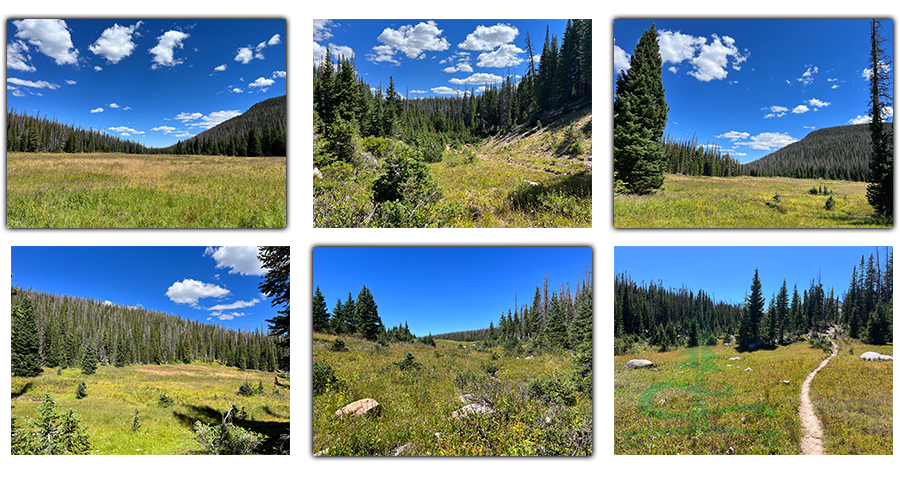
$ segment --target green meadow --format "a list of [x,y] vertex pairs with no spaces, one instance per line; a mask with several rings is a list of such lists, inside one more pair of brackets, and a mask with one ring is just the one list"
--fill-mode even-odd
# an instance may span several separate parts
[[[619,194],[614,197],[614,228],[868,228],[893,226],[872,218],[873,210],[866,200],[866,183],[828,180],[750,177],[721,178],[717,177],[701,177],[667,174],[662,190],[644,196]],[[833,197],[834,205],[831,210],[824,208],[829,197]],[[829,194],[818,194],[820,188]]]
[[[801,385],[804,379],[828,354],[803,341],[771,350],[740,352],[725,345],[615,356],[614,387],[614,453],[621,454],[799,454],[801,433],[798,411]],[[813,380],[810,393],[816,413],[824,425],[826,454],[892,454],[892,391],[893,361],[871,362],[861,360],[858,355],[869,350],[892,355],[892,346],[873,346],[842,338],[838,355]],[[654,368],[625,369],[624,364],[635,358],[652,360]]]
[[[435,347],[420,344],[392,343],[388,346],[351,337],[339,337],[344,346],[335,346],[336,336],[313,333],[314,386],[313,409],[313,454],[325,456],[533,456],[537,455],[576,456],[591,455],[593,442],[591,389],[589,383],[579,389],[572,380],[572,356],[563,353],[541,354],[529,359],[524,356],[502,355],[502,349],[437,339]],[[336,417],[335,412],[350,403],[364,398],[375,399],[380,405],[378,412],[361,417]],[[450,416],[466,404],[460,399],[462,394],[471,394],[494,409],[492,414],[471,414],[458,419]]]
[[[211,364],[150,365],[117,367],[100,366],[94,375],[82,375],[79,368],[61,370],[46,368],[41,375],[31,378],[12,377],[11,386],[11,414],[20,429],[28,418],[38,418],[38,409],[46,392],[55,400],[57,413],[72,409],[91,434],[91,453],[98,455],[198,454],[202,452],[192,427],[197,420],[207,424],[221,424],[225,412],[233,405],[242,415],[233,424],[268,437],[257,453],[276,454],[281,446],[289,450],[289,444],[283,445],[280,436],[289,432],[290,420],[290,397],[289,380],[283,376],[278,379],[281,386],[275,387],[275,373],[247,371]],[[239,388],[245,381],[257,389],[262,383],[263,393],[247,396],[238,394]],[[87,397],[78,399],[75,392],[82,381],[86,384]],[[168,406],[159,400],[163,395],[173,399]],[[138,426],[135,430],[135,414]]]
[[7,228],[286,228],[286,157],[244,157],[177,155],[143,155],[108,153],[68,154],[50,153],[8,153],[7,158]]

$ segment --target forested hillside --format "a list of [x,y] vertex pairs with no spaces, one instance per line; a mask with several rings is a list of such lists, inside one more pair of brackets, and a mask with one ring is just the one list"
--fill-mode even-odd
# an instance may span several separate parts
[[120,306],[99,301],[65,295],[55,295],[17,288],[13,288],[12,302],[14,310],[13,325],[18,321],[33,321],[37,328],[41,365],[47,367],[79,367],[85,353],[94,352],[99,363],[117,366],[137,364],[170,364],[197,361],[268,371],[287,368],[290,350],[278,344],[280,338],[268,336],[266,331],[259,330],[242,332],[142,308]]
[[7,152],[46,152],[91,153],[109,152],[145,154],[149,153],[221,155],[236,156],[286,156],[286,96],[280,96],[259,102],[242,114],[186,140],[165,148],[149,148],[139,143],[118,137],[101,130],[89,129],[61,123],[40,114],[33,116],[17,112],[14,107],[7,112]]
[[809,287],[801,292],[796,285],[790,290],[785,280],[780,288],[771,289],[771,297],[765,298],[756,272],[751,280],[743,303],[728,303],[716,300],[707,292],[716,288],[698,289],[696,293],[689,288],[667,289],[659,282],[634,282],[627,273],[616,274],[614,285],[614,333],[616,354],[627,354],[640,345],[648,345],[663,351],[682,346],[714,345],[720,340],[744,346],[753,345],[775,346],[800,340],[802,335],[811,332],[815,334],[838,322],[852,338],[861,338],[865,343],[880,344],[892,341],[892,268],[893,250],[889,249],[882,260],[874,254],[860,261],[859,270],[854,266],[849,290],[841,297],[835,296],[833,287],[827,291],[822,285],[821,276],[811,280]]
[[381,137],[398,138],[420,150],[428,162],[439,161],[446,145],[452,143],[462,144],[477,136],[486,136],[521,123],[534,123],[581,100],[590,99],[591,83],[591,19],[568,21],[561,44],[556,35],[547,31],[539,64],[533,63],[533,56],[539,54],[532,46],[529,32],[526,49],[532,62],[518,84],[511,73],[500,87],[490,85],[480,94],[475,94],[474,88],[458,88],[460,97],[452,98],[429,98],[413,100],[401,97],[391,77],[388,88],[374,88],[359,75],[352,60],[340,57],[335,64],[330,49],[326,53],[325,59],[313,69],[314,126],[321,139],[313,163],[322,171],[337,161],[353,164],[359,161],[350,145],[350,138]]
[[[747,174],[757,176],[779,176],[797,178],[822,178],[832,180],[869,181],[869,164],[871,159],[872,147],[869,124],[859,124],[825,128],[813,131],[801,140],[754,161],[744,165]],[[890,134],[893,134],[893,122],[883,124]]]
[[255,104],[242,114],[217,125],[189,139],[177,143],[161,151],[170,153],[239,156],[286,156],[287,141],[286,118],[287,112],[285,95],[265,100]]
[[61,123],[46,116],[41,117],[39,113],[33,116],[19,112],[13,107],[7,111],[7,152],[56,152],[79,153],[114,152],[125,153],[147,153],[155,151],[140,144],[111,135],[101,130],[87,129]]

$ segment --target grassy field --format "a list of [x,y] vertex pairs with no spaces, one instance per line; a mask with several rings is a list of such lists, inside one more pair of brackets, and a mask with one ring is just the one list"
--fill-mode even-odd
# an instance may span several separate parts
[[[727,454],[731,448],[735,454],[800,454],[799,396],[802,380],[828,355],[806,343],[796,343],[772,350],[741,352],[727,346],[681,349],[664,353],[615,356],[615,442],[615,454]],[[866,445],[866,453],[892,454],[892,363],[861,362],[858,353],[877,348],[857,343],[852,357],[846,348],[820,372],[812,383],[811,395],[818,414],[825,425],[826,453],[850,453],[850,449],[839,450],[836,445]],[[624,363],[635,358],[650,359],[656,369],[623,369]],[[866,393],[876,397],[863,398]]]
[[[695,177],[667,174],[664,189],[647,196],[617,195],[614,199],[614,227],[619,228],[797,228],[892,227],[871,219],[873,211],[866,198],[866,183],[807,179],[743,177],[729,178]],[[821,187],[833,192],[835,207],[829,211],[824,208],[828,195],[809,194],[810,189]]]
[[[60,413],[72,407],[80,420],[89,427],[92,439],[92,453],[117,455],[188,454],[198,453],[199,445],[194,439],[193,424],[199,420],[208,424],[220,424],[224,412],[232,405],[245,410],[247,417],[242,421],[235,421],[236,425],[268,436],[259,453],[274,454],[281,434],[286,433],[290,423],[290,390],[282,387],[275,393],[273,373],[240,370],[217,365],[193,364],[189,365],[157,365],[116,367],[100,366],[94,375],[82,375],[79,369],[65,369],[59,376],[56,369],[46,369],[40,376],[33,378],[12,378],[12,416],[18,419],[16,424],[21,427],[27,418],[36,418],[45,391],[52,396]],[[256,388],[262,382],[264,391],[261,395],[241,396],[236,393],[245,380]],[[76,399],[76,390],[81,380],[87,384],[87,397]],[[159,397],[162,392],[174,399],[174,405],[164,407],[159,405]],[[140,426],[137,431],[132,432],[132,422],[137,409]]]
[[893,346],[872,346],[863,344],[857,340],[842,338],[838,341],[841,347],[837,356],[816,375],[810,395],[825,430],[825,449],[827,454],[892,454],[893,429],[892,424],[893,409],[892,405],[893,361],[864,361],[858,357],[867,350],[894,356]]
[[[440,162],[429,164],[429,172],[436,185],[442,190],[443,196],[434,207],[433,219],[429,227],[591,227],[592,201],[591,130],[591,112],[587,109],[560,119],[552,124],[525,132],[511,132],[463,149],[446,149]],[[372,184],[381,172],[373,165],[348,169],[323,171],[324,178],[314,178],[314,223],[316,227],[373,227],[373,217]],[[558,153],[568,126],[579,130],[581,152],[573,154]]]
[[7,228],[286,228],[286,159],[282,157],[261,157],[255,158],[216,156],[170,155],[15,153],[7,153]]
[[[313,452],[322,455],[393,455],[404,445],[403,455],[427,456],[588,455],[592,454],[592,406],[590,393],[567,388],[571,374],[571,357],[561,354],[536,355],[532,358],[499,355],[500,350],[476,350],[472,345],[440,340],[435,348],[421,344],[393,343],[388,347],[355,338],[343,337],[348,351],[332,351],[335,335],[313,334],[313,365],[331,367],[337,380],[313,398]],[[381,405],[381,414],[359,418],[338,418],[333,414],[343,406],[363,398],[375,398]],[[496,411],[491,415],[474,414],[451,420],[451,413],[465,406],[459,394],[474,394],[489,400]],[[415,364],[404,369],[397,363],[405,362],[407,353],[411,353]],[[497,368],[496,377],[488,376],[492,366]]]

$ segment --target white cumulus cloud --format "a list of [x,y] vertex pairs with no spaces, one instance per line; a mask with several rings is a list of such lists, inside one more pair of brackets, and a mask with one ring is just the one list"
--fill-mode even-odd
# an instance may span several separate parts
[[27,72],[35,72],[36,68],[32,65],[28,65],[31,58],[31,56],[25,52],[30,52],[27,44],[20,40],[15,41],[7,44],[7,68]]
[[266,270],[262,266],[258,258],[259,252],[257,246],[223,246],[219,247],[207,247],[203,256],[210,256],[217,262],[216,269],[230,268],[228,274],[238,274],[246,276],[261,276],[266,274]]
[[476,73],[464,79],[454,78],[449,81],[451,84],[462,85],[473,85],[494,84],[498,84],[502,83],[504,79],[500,76],[484,73]]
[[183,48],[183,40],[191,36],[187,33],[174,30],[170,30],[157,38],[159,44],[148,50],[153,56],[153,62],[152,69],[156,69],[160,66],[169,67],[175,66],[183,63],[183,59],[175,59],[173,50]]
[[57,65],[76,64],[79,51],[74,48],[66,22],[59,19],[25,19],[12,21],[17,29],[16,37],[26,40],[30,44],[38,48],[41,53],[53,59]]
[[25,80],[17,78],[7,78],[7,83],[19,86],[24,86],[39,89],[52,89],[54,90],[59,88],[59,85],[40,80],[38,81]]
[[810,110],[807,106],[803,105],[799,105],[793,109],[791,113],[800,114],[805,113],[809,111]]
[[743,63],[749,58],[750,54],[747,49],[739,50],[733,37],[712,35],[712,41],[708,43],[705,37],[686,34],[677,31],[659,30],[658,35],[658,40],[660,47],[660,53],[664,64],[669,63],[675,65],[685,61],[689,62],[694,68],[687,73],[700,81],[706,82],[724,79],[729,75],[726,69],[730,61],[732,70],[740,71]]
[[138,21],[136,24],[126,27],[117,24],[104,30],[100,37],[93,44],[89,46],[89,50],[96,55],[106,58],[108,62],[115,64],[131,54],[135,48],[135,44],[132,39],[135,30],[140,27],[143,21]]
[[248,46],[249,47],[243,47],[239,48],[234,60],[242,63],[243,64],[248,64],[253,58],[253,53],[252,49]]
[[383,44],[372,48],[376,53],[366,55],[367,60],[374,62],[387,62],[399,64],[393,57],[397,52],[402,52],[409,58],[414,59],[419,58],[426,51],[443,51],[448,49],[450,45],[446,38],[438,37],[444,30],[438,29],[436,21],[430,20],[426,22],[421,22],[415,26],[409,25],[402,26],[398,29],[385,28],[377,40]]
[[617,74],[622,71],[627,71],[630,67],[630,55],[618,46],[614,46],[614,73]]
[[495,51],[483,53],[478,56],[478,61],[476,65],[480,67],[497,68],[503,68],[517,65],[525,61],[517,56],[525,51],[511,44],[505,44],[498,47]]
[[779,149],[798,140],[786,133],[768,132],[759,134],[750,138],[750,141],[744,142],[735,142],[734,145],[748,146],[753,149],[769,151],[773,149]]
[[220,72],[218,71],[224,71],[227,69],[227,65],[225,63],[214,68],[214,71]]
[[329,19],[313,19],[313,37],[314,41],[323,41],[333,37],[331,30],[331,26],[340,26]]
[[482,25],[477,26],[474,32],[468,35],[465,41],[458,44],[459,48],[478,51],[487,51],[512,42],[517,37],[519,32],[516,27],[506,24],[500,23],[490,27],[486,27]]
[[94,113],[101,113],[105,110],[101,107],[97,107],[99,108],[93,109],[89,112]]
[[820,100],[813,98],[815,99],[808,100],[807,103],[812,106],[815,107],[820,108],[829,106],[832,103],[828,102],[824,102]]
[[179,304],[189,304],[196,307],[199,300],[203,298],[220,298],[230,294],[230,290],[221,287],[213,284],[204,283],[193,279],[185,279],[180,282],[176,282],[167,289],[166,296],[172,301]]

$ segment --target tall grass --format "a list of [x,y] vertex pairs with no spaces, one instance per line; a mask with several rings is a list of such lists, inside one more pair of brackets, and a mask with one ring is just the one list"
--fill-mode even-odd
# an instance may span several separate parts
[[[659,353],[615,356],[615,447],[617,454],[800,454],[799,394],[802,381],[825,357],[821,351],[804,342],[769,350],[738,352],[727,345],[705,348],[701,374],[691,363],[691,355],[700,352],[697,348]],[[823,372],[834,373],[847,381],[855,371],[841,364],[833,369],[831,363],[819,373],[812,385],[813,396],[820,394],[830,396],[841,392],[829,379],[821,380]],[[655,363],[657,369],[624,369],[624,364],[632,358],[645,358]],[[860,413],[871,421],[884,416],[884,410],[865,410]],[[890,454],[890,434],[886,442],[872,449]],[[860,380],[852,385],[860,393],[871,385],[865,380]],[[826,446],[833,433],[826,432]],[[885,377],[870,383],[876,387]]]
[[840,339],[840,352],[816,375],[810,394],[816,412],[823,424],[825,435],[825,450],[827,454],[892,454],[893,430],[892,426],[893,412],[892,402],[893,392],[893,361],[865,361],[859,358],[860,354],[869,351],[893,355],[893,346],[872,346],[845,337]]
[[96,154],[7,153],[7,227],[13,228],[286,228],[286,161],[284,157],[264,157],[256,158],[213,156]]
[[[325,455],[392,455],[404,446],[403,455],[462,456],[483,455],[590,455],[592,451],[592,408],[590,394],[574,393],[575,405],[563,405],[548,399],[542,400],[529,391],[528,383],[538,377],[568,376],[571,358],[563,354],[545,354],[527,360],[522,356],[500,356],[491,350],[475,350],[469,345],[437,339],[435,348],[419,344],[393,343],[388,347],[358,339],[342,337],[349,351],[331,351],[333,335],[313,334],[313,361],[331,366],[337,379],[326,391],[313,397],[313,452]],[[355,418],[334,417],[334,413],[346,404],[364,398],[376,399],[381,405],[381,414]],[[464,406],[459,394],[471,394],[487,400],[496,411],[491,415],[472,415],[452,420],[450,414]],[[487,363],[499,368],[496,378],[488,375]],[[409,362],[408,352],[416,365],[402,365]]]
[[[696,177],[667,174],[663,190],[645,196],[619,195],[614,198],[614,227],[619,228],[830,228],[853,227],[892,227],[872,218],[873,208],[866,202],[866,183],[809,179],[738,177],[734,178]],[[809,194],[811,188],[823,186],[832,192],[834,203],[832,210],[825,209],[827,197]]]
[[[273,373],[246,371],[210,364],[158,365],[116,367],[100,366],[94,375],[82,375],[79,369],[66,369],[59,375],[49,368],[36,378],[11,378],[12,415],[20,426],[26,418],[36,417],[41,398],[46,391],[53,397],[59,410],[74,409],[81,421],[90,428],[93,454],[135,455],[156,454],[184,454],[199,453],[200,445],[196,442],[192,426],[197,420],[211,424],[221,424],[222,416],[232,404],[246,412],[246,419],[234,423],[245,428],[268,435],[269,439],[260,453],[274,453],[281,433],[285,433],[290,421],[290,404],[289,389],[281,388],[276,394]],[[264,392],[250,397],[238,395],[239,386],[246,380],[255,385],[263,382]],[[76,399],[76,389],[80,381],[86,382],[87,397]],[[163,394],[175,400],[170,407],[159,400]],[[139,416],[140,428],[132,432],[135,410]]]

